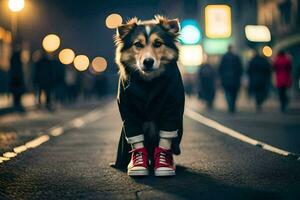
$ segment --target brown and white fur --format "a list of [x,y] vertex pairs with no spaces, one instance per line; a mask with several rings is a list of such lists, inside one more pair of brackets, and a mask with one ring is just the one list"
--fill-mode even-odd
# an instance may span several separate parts
[[165,71],[165,66],[169,63],[178,60],[178,48],[177,46],[180,27],[179,22],[177,19],[170,20],[161,16],[156,15],[154,19],[145,21],[141,21],[136,18],[131,19],[125,24],[118,27],[117,32],[114,38],[116,46],[116,56],[115,60],[119,68],[119,72],[122,80],[126,80],[129,74],[136,70],[141,78],[146,81],[150,81],[159,76]]

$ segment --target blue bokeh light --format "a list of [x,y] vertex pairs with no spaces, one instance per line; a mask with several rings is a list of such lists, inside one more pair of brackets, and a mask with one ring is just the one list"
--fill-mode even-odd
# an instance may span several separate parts
[[183,20],[181,24],[182,29],[181,30],[181,34],[179,38],[182,44],[188,44],[186,45],[193,44],[197,44],[201,42],[202,36],[201,32],[200,27],[197,22],[196,20]]

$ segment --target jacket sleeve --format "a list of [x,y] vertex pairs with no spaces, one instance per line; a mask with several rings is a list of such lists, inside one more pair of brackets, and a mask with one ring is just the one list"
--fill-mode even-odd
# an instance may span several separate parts
[[120,80],[119,85],[118,92],[118,96],[117,100],[119,109],[123,123],[123,128],[125,132],[126,137],[132,137],[138,135],[143,134],[142,129],[142,123],[139,116],[137,116],[135,109],[130,103],[130,101],[128,98],[123,85]]

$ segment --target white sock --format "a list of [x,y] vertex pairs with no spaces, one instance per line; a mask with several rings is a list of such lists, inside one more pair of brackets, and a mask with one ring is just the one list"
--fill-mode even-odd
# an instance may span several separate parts
[[165,149],[169,149],[167,150],[171,149],[172,139],[173,138],[160,138],[159,143],[159,147],[161,147]]
[[131,144],[132,149],[137,149],[145,147],[144,146],[143,142],[139,142]]

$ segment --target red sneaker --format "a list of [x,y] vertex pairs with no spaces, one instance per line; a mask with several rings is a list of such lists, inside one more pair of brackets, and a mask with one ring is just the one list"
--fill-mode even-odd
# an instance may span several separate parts
[[156,147],[155,149],[154,160],[154,170],[155,176],[173,176],[176,174],[175,171],[175,165],[173,159],[173,155],[171,150],[168,150],[160,147]]
[[133,149],[133,150],[129,152],[132,153],[131,156],[131,160],[127,167],[128,169],[127,174],[130,176],[145,176],[149,175],[148,164],[148,154],[146,148],[140,148],[138,149]]

